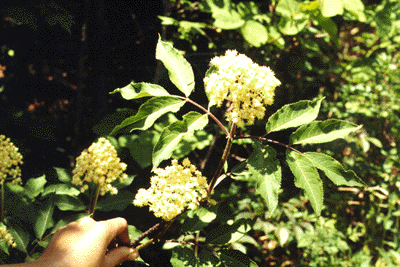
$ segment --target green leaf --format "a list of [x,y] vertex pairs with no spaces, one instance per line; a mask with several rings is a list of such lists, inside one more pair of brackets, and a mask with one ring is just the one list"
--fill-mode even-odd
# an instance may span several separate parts
[[[342,15],[344,11],[344,5],[342,0],[333,0],[335,1],[329,0],[318,0],[320,7],[321,12],[324,17],[332,17],[338,15]],[[345,0],[348,1],[352,1],[350,0]]]
[[17,225],[11,224],[13,225],[8,225],[7,229],[10,234],[12,235],[13,239],[17,246],[15,247],[19,250],[26,253],[28,252],[27,249],[29,243],[30,237],[29,233]]
[[325,17],[320,13],[318,13],[315,17],[318,21],[318,22],[321,26],[329,35],[332,41],[336,46],[337,47],[339,47],[338,29],[336,23],[333,22],[329,17]]
[[195,232],[202,229],[208,225],[210,223],[217,217],[216,210],[214,211],[210,211],[205,208],[201,207],[197,208],[198,209],[188,211],[187,216],[182,226],[182,232],[187,232],[192,233],[190,232]]
[[112,135],[116,133],[120,130],[126,127],[130,126],[130,131],[137,130],[135,129],[145,130],[152,126],[155,121],[164,114],[168,112],[176,112],[186,103],[178,98],[167,96],[163,97],[155,97],[150,99],[142,105],[136,115],[126,119],[119,125],[114,128],[110,135]]
[[224,265],[224,266],[229,267],[257,267],[258,265],[253,261],[245,254],[236,250],[221,250],[221,251],[217,253],[217,254]]
[[186,247],[181,246],[177,246],[172,249],[172,255],[170,261],[173,267],[185,267],[189,266],[192,267],[196,267],[197,265],[197,260],[192,250]]
[[64,183],[70,183],[72,179],[71,175],[67,170],[62,168],[54,167],[55,172],[56,170],[57,176],[59,180],[60,181]]
[[271,116],[268,120],[266,125],[266,129],[267,133],[268,133],[299,126],[311,122],[317,118],[321,103],[323,98],[312,101],[305,100],[290,104],[284,106]]
[[125,209],[130,205],[131,205],[133,201],[135,196],[132,192],[128,191],[122,191],[124,192],[120,192],[116,195],[108,195],[104,198],[98,201],[97,203],[96,210],[100,210],[106,212],[110,211],[115,210],[121,211]]
[[146,82],[136,83],[133,82],[128,85],[122,88],[118,88],[116,89],[112,92],[110,94],[120,93],[123,98],[127,100],[137,99],[140,98],[144,97],[163,96],[168,96],[170,95],[164,88],[160,86],[155,84],[145,83]]
[[218,267],[222,266],[222,264],[219,260],[219,259],[214,256],[212,252],[208,251],[203,249],[204,250],[201,250],[198,257],[199,259],[199,267]]
[[259,47],[264,44],[268,41],[268,32],[266,28],[260,23],[256,21],[252,20],[247,20],[243,26],[241,28],[241,32],[246,41],[250,43],[252,45],[256,47]]
[[3,239],[1,239],[0,242],[0,251],[4,252],[5,254],[9,255],[9,248],[8,250],[9,246],[8,243]]
[[76,196],[80,194],[80,191],[78,190],[74,187],[70,185],[66,184],[54,184],[47,187],[46,187],[42,193],[42,197],[44,197],[48,195],[49,194],[53,193],[57,195],[65,195]]
[[153,156],[152,160],[153,164],[153,171],[164,160],[170,158],[175,148],[178,144],[184,137],[188,135],[192,135],[195,130],[202,129],[208,122],[208,117],[206,114],[202,115],[200,113],[191,111],[183,116],[183,121],[177,121],[165,128],[160,137],[153,150]]
[[229,0],[218,1],[214,0],[207,0],[207,3],[211,10],[212,16],[215,20],[213,24],[215,27],[226,30],[230,30],[240,28],[245,22],[241,17],[239,13],[233,8],[233,3]]
[[38,212],[35,223],[34,228],[35,233],[37,238],[41,239],[46,230],[54,225],[54,222],[52,218],[54,210],[54,206],[53,199],[51,196],[47,201],[41,208]]
[[310,144],[331,142],[332,141],[340,138],[344,138],[352,132],[356,131],[362,127],[362,125],[359,126],[349,122],[335,119],[331,119],[324,121],[316,121],[302,126],[293,133],[291,135],[289,139],[290,144]]
[[279,30],[284,34],[289,35],[294,35],[299,33],[305,27],[308,22],[308,15],[301,10],[300,5],[297,1],[293,0],[280,0],[276,7],[276,12],[281,15],[281,17],[278,26]]
[[78,221],[83,218],[91,216],[89,215],[91,214],[84,213],[80,213],[78,214],[73,214],[64,218],[57,222],[55,226],[52,229],[50,233],[50,234],[54,234],[58,228],[67,226],[69,223],[73,222]]
[[193,70],[191,66],[183,56],[170,44],[162,41],[160,36],[157,44],[156,51],[156,59],[161,60],[168,71],[171,82],[183,93],[188,97],[194,89],[195,85],[194,76]]
[[46,180],[45,175],[42,176],[37,178],[32,178],[28,180],[24,188],[25,188],[25,194],[30,198],[34,198],[38,196],[43,190],[44,186],[45,185],[47,181]]
[[86,209],[86,205],[79,199],[75,197],[67,195],[58,195],[55,199],[55,204],[58,208],[59,209],[63,211],[82,211]]
[[268,146],[262,147],[260,141],[255,141],[253,145],[254,150],[247,162],[249,171],[252,175],[251,177],[256,181],[257,185],[257,192],[263,197],[267,204],[267,205],[271,215],[278,204],[278,196],[281,184],[281,169],[279,161],[276,158],[276,153],[274,149]]
[[206,238],[205,242],[211,244],[221,244],[219,245],[229,244],[235,242],[245,235],[247,232],[251,230],[251,227],[250,220],[242,219],[240,219],[231,225],[221,225],[211,231],[209,235]]
[[343,0],[343,4],[345,9],[357,18],[360,22],[364,22],[366,21],[366,17],[364,11],[364,5],[362,1],[360,0]]
[[317,215],[320,215],[322,209],[323,203],[323,187],[322,182],[317,171],[310,160],[305,156],[296,152],[292,151],[289,153],[287,153],[287,162],[291,171],[294,175],[294,181],[296,186],[305,190],[305,196],[309,199],[314,210]]
[[367,185],[356,175],[355,171],[349,170],[345,170],[342,165],[338,161],[331,157],[327,155],[322,153],[312,152],[307,152],[302,154],[312,162],[313,166],[323,171],[326,176],[336,185],[341,186],[339,185],[352,186],[358,186],[362,187]]

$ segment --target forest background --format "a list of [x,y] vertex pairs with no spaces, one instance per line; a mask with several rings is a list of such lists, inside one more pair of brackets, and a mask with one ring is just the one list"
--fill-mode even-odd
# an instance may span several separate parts
[[[244,253],[260,266],[398,266],[400,262],[400,199],[400,160],[399,153],[400,131],[400,73],[399,69],[400,31],[400,4],[397,0],[301,1],[292,0],[260,1],[209,0],[205,1],[34,1],[2,1],[0,8],[2,19],[0,34],[0,132],[11,139],[23,156],[22,176],[24,192],[19,194],[6,186],[5,223],[14,229],[13,236],[22,238],[15,249],[1,244],[3,262],[22,261],[37,258],[48,237],[58,224],[76,219],[76,213],[85,209],[84,202],[76,202],[75,208],[63,206],[62,201],[52,202],[49,186],[68,179],[76,157],[98,137],[107,135],[128,116],[135,114],[143,100],[127,101],[116,94],[109,95],[116,88],[122,88],[132,81],[160,84],[172,92],[177,91],[168,79],[168,73],[154,55],[159,34],[183,54],[194,70],[196,85],[194,96],[200,104],[208,100],[201,88],[210,59],[234,48],[262,65],[271,67],[282,84],[276,89],[275,102],[267,111],[268,117],[284,105],[301,100],[311,100],[324,97],[318,119],[323,120],[335,118],[355,123],[364,127],[344,139],[327,144],[305,145],[308,150],[326,153],[341,162],[347,169],[352,170],[366,183],[366,187],[342,187],[324,181],[324,205],[321,216],[316,216],[301,190],[295,187],[288,166],[282,165],[282,187],[277,208],[273,213],[261,218],[244,237],[232,243],[232,247]],[[135,180],[119,198],[100,199],[96,219],[105,219],[122,215],[135,228],[135,233],[146,230],[159,221],[153,215],[130,204],[136,191],[148,184],[151,161],[151,150],[163,126],[162,121],[149,131],[109,137],[122,161],[128,164],[127,174]],[[253,218],[265,213],[266,205],[255,193],[251,183],[242,175],[232,175],[231,183],[222,183],[222,194],[235,218]],[[178,159],[188,156],[197,163],[205,176],[211,176],[223,148],[220,143],[224,136],[200,132],[173,156]],[[171,250],[162,249],[162,242],[140,251],[143,261],[153,266],[180,266],[169,261]],[[281,142],[287,141],[291,132],[284,131],[272,136]],[[261,121],[251,129],[256,134],[265,122]],[[235,151],[233,158],[240,162],[242,151]],[[277,159],[281,161],[285,154],[278,149]],[[20,214],[20,210],[30,210],[29,214]]]

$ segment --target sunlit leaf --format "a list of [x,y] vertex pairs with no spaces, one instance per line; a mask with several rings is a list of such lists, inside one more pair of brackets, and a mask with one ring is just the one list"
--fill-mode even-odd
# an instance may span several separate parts
[[67,170],[62,168],[54,167],[54,171],[55,170],[57,174],[58,180],[64,183],[70,183],[72,179],[71,175]]
[[46,180],[45,175],[42,176],[37,178],[32,178],[27,181],[24,188],[25,188],[25,193],[28,197],[33,198],[37,197],[43,190],[44,186],[45,185],[47,181]]
[[343,167],[338,161],[331,157],[327,155],[322,153],[312,152],[307,152],[302,154],[312,162],[313,166],[323,171],[326,176],[336,185],[355,186],[365,186],[365,183],[358,177],[354,171],[348,170],[346,171]]
[[324,17],[332,17],[338,15],[342,15],[344,11],[344,5],[342,0],[334,0],[336,1],[328,0],[318,0],[320,7],[321,12]]
[[234,9],[233,4],[230,0],[217,1],[215,0],[208,0],[206,1],[212,12],[212,16],[215,20],[213,24],[215,27],[226,30],[230,30],[240,28],[245,22],[241,17],[239,13]]
[[316,214],[320,215],[322,209],[323,203],[323,187],[322,182],[317,171],[310,160],[305,156],[296,152],[292,151],[289,153],[287,153],[287,162],[291,171],[294,175],[295,186],[305,190],[305,196],[309,199],[312,206]]
[[116,89],[112,92],[110,94],[120,93],[123,98],[127,100],[137,99],[140,98],[144,97],[163,96],[168,96],[170,95],[164,88],[160,86],[155,84],[145,83],[146,82],[136,83],[133,82],[128,85],[122,88],[118,88]]
[[116,126],[110,134],[111,135],[116,133],[125,127],[129,127],[130,132],[137,129],[145,130],[152,126],[155,121],[164,114],[168,112],[176,112],[186,103],[178,98],[167,96],[163,97],[155,97],[150,99],[141,106],[137,114],[124,120],[120,125]]
[[208,122],[208,118],[206,114],[202,115],[197,112],[189,112],[183,116],[183,121],[177,121],[165,128],[160,137],[153,150],[153,170],[159,166],[160,162],[171,157],[173,151],[180,141],[187,135],[191,135],[195,130],[202,129]]
[[268,34],[267,30],[264,25],[256,21],[252,20],[247,20],[243,26],[241,28],[241,32],[246,41],[250,43],[252,45],[256,47],[259,47],[264,44],[268,41]]
[[292,144],[310,144],[331,142],[332,141],[340,138],[344,138],[353,132],[361,128],[362,125],[359,126],[349,122],[335,119],[332,119],[324,121],[317,121],[304,125],[299,128],[290,136],[289,141]]
[[171,44],[164,42],[159,38],[156,49],[156,59],[161,60],[168,71],[171,82],[183,93],[188,97],[194,89],[195,86],[194,75],[191,65],[187,61]]
[[267,133],[281,130],[299,126],[310,122],[316,119],[318,115],[321,103],[324,98],[312,101],[306,100],[301,101],[291,104],[285,105],[270,117],[266,125],[266,129]]
[[366,17],[364,11],[364,5],[362,1],[360,0],[342,0],[345,9],[356,17],[360,22],[364,22],[366,21]]

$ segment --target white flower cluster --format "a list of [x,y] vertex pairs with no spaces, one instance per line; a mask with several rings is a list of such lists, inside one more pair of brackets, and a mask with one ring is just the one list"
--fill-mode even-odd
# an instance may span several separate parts
[[4,240],[9,246],[16,247],[16,243],[13,241],[13,237],[11,235],[7,230],[5,226],[1,225],[3,226],[0,226],[0,240]]
[[12,184],[21,184],[21,170],[18,165],[23,163],[22,159],[22,155],[18,152],[18,148],[11,142],[9,138],[7,138],[3,135],[0,135],[0,184],[2,184],[8,179],[12,180]]
[[185,158],[182,163],[182,165],[179,165],[177,160],[172,160],[172,166],[169,166],[164,169],[159,168],[154,171],[156,175],[151,178],[151,187],[147,190],[140,188],[133,203],[137,206],[144,206],[149,205],[150,211],[152,211],[156,217],[160,217],[167,221],[169,221],[183,212],[185,208],[193,210],[197,208],[201,199],[205,198],[207,194],[207,180],[196,167],[192,165],[189,159]]
[[100,195],[105,195],[108,191],[112,194],[117,194],[118,190],[110,184],[117,179],[121,182],[127,179],[127,174],[124,173],[127,166],[125,163],[120,162],[117,152],[110,142],[105,138],[99,138],[98,142],[92,144],[87,151],[83,151],[76,161],[76,165],[73,171],[72,183],[81,186],[81,192],[86,191],[89,187],[88,183],[96,183],[99,187]]
[[275,88],[281,84],[275,76],[274,72],[268,67],[260,66],[244,55],[239,53],[235,50],[227,50],[224,56],[215,57],[210,61],[211,67],[209,72],[204,79],[205,90],[209,97],[210,102],[210,106],[216,105],[219,108],[225,100],[231,101],[230,108],[226,114],[227,121],[232,122],[241,128],[246,123],[250,125],[254,124],[255,119],[262,119],[265,114],[265,109],[264,105],[273,105]]

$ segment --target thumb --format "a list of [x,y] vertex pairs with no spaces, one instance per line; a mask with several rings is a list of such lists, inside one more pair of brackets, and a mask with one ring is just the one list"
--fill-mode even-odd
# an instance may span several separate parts
[[107,253],[105,257],[104,266],[109,267],[113,267],[125,261],[129,260],[133,260],[139,257],[139,254],[137,250],[133,248],[131,248],[124,246],[123,246],[113,249]]

